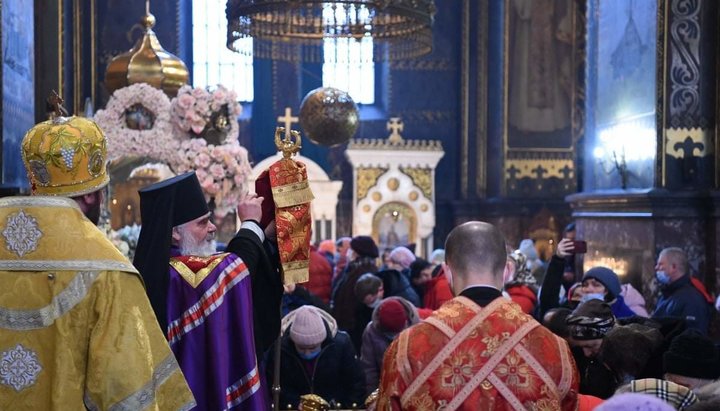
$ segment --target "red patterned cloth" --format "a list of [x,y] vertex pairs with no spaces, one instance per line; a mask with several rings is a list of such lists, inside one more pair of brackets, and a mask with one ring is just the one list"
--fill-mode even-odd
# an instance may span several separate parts
[[519,306],[503,298],[497,298],[484,308],[469,299],[461,296],[449,301],[422,323],[403,331],[387,350],[385,355],[377,410],[525,410],[576,410],[579,378],[571,353],[566,342],[538,324],[532,317],[523,313]]
[[263,215],[261,226],[266,227],[274,217],[277,230],[277,238],[281,264],[285,283],[300,283],[308,281],[309,254],[311,233],[311,222],[310,203],[314,197],[309,187],[306,168],[303,163],[289,159],[284,158],[271,165],[269,169],[261,174],[256,182],[256,192],[265,198],[263,202]]

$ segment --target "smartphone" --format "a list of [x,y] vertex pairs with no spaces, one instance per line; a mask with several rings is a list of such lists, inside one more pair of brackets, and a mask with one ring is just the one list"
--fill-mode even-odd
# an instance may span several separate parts
[[587,245],[586,241],[583,241],[579,240],[577,241],[573,241],[573,252],[576,254],[583,254],[587,252]]

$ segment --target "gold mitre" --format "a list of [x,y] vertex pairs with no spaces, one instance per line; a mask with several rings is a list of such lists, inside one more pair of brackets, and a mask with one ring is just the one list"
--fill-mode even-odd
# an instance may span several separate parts
[[305,394],[300,397],[300,401],[299,408],[302,411],[328,411],[330,407],[328,402],[321,397],[315,394]]
[[21,144],[22,157],[31,184],[32,194],[37,195],[44,195],[72,197],[94,192],[108,184],[109,178],[106,168],[107,148],[106,137],[96,123],[86,118],[58,116],[50,120],[37,124],[26,133]]

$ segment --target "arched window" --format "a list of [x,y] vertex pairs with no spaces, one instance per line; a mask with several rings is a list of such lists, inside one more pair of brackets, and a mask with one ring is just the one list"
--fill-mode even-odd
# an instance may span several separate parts
[[[372,60],[373,56],[373,42],[371,37],[367,36],[359,39],[351,38],[325,39],[323,47],[324,59],[322,77],[324,87],[334,87],[348,92],[355,102],[361,104],[373,104],[375,100],[375,66]],[[344,18],[344,13],[334,9],[328,4],[323,10],[323,18],[327,20],[340,19]],[[368,13],[367,8],[361,8],[359,13]]]
[[226,40],[227,21],[225,15],[226,0],[192,0],[193,52],[193,87],[210,87],[221,84],[236,92],[241,102],[252,102],[254,97],[253,82],[253,63],[252,52],[253,44],[251,38],[239,40],[235,45],[242,51],[238,53],[230,50],[225,46]]

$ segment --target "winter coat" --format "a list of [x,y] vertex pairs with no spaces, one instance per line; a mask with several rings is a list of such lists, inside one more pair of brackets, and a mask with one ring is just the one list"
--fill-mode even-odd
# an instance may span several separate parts
[[[327,336],[321,346],[321,353],[314,359],[315,364],[312,374],[308,374],[304,361],[298,354],[287,330],[292,322],[283,320],[285,331],[282,337],[281,346],[280,379],[281,392],[280,397],[280,404],[284,407],[291,403],[293,409],[297,409],[300,396],[310,393],[317,394],[329,402],[340,403],[349,406],[353,404],[362,404],[365,397],[364,377],[358,360],[349,337],[345,332],[338,331],[334,322],[325,321]],[[269,382],[273,381],[274,350],[270,350],[267,372]]]
[[613,314],[617,319],[631,317],[637,314],[627,306],[624,301],[622,295],[618,295],[612,304],[610,304]]
[[309,281],[303,284],[308,291],[322,300],[325,304],[329,304],[332,288],[331,284],[332,280],[332,267],[326,258],[316,251],[311,249],[310,253],[309,272]]
[[[372,315],[372,320],[367,326],[362,336],[362,350],[360,359],[365,376],[365,380],[366,394],[368,395],[378,388],[385,350],[399,333],[391,333],[383,331],[378,322],[378,311],[377,306]],[[395,299],[402,303],[408,314],[409,324],[413,325],[419,322],[417,310],[410,302],[401,297],[389,297],[385,299]]]
[[402,272],[392,269],[387,270],[376,273],[377,276],[383,281],[384,293],[385,296],[396,296],[404,298],[410,302],[416,307],[421,307],[421,302],[419,296],[411,286],[409,278],[409,274],[405,274],[406,269]]
[[427,282],[423,297],[423,308],[434,310],[438,309],[443,303],[454,298],[452,291],[444,271],[441,269],[436,275]]
[[337,322],[340,329],[347,331],[353,330],[355,323],[355,313],[358,302],[354,292],[355,285],[359,277],[366,273],[375,273],[377,269],[374,258],[365,257],[361,257],[349,263],[342,275],[338,278],[333,286],[332,307],[333,305],[333,315]]
[[679,317],[684,319],[687,323],[688,328],[693,328],[707,335],[711,311],[711,306],[700,292],[691,283],[690,274],[686,275],[671,283],[661,287],[661,296],[652,315],[653,318],[662,317]]
[[627,284],[622,284],[621,289],[622,287],[621,295],[624,299],[626,305],[637,315],[644,317],[649,317],[649,314],[646,309],[646,302],[644,298],[640,292],[633,287],[630,283],[625,283]]

